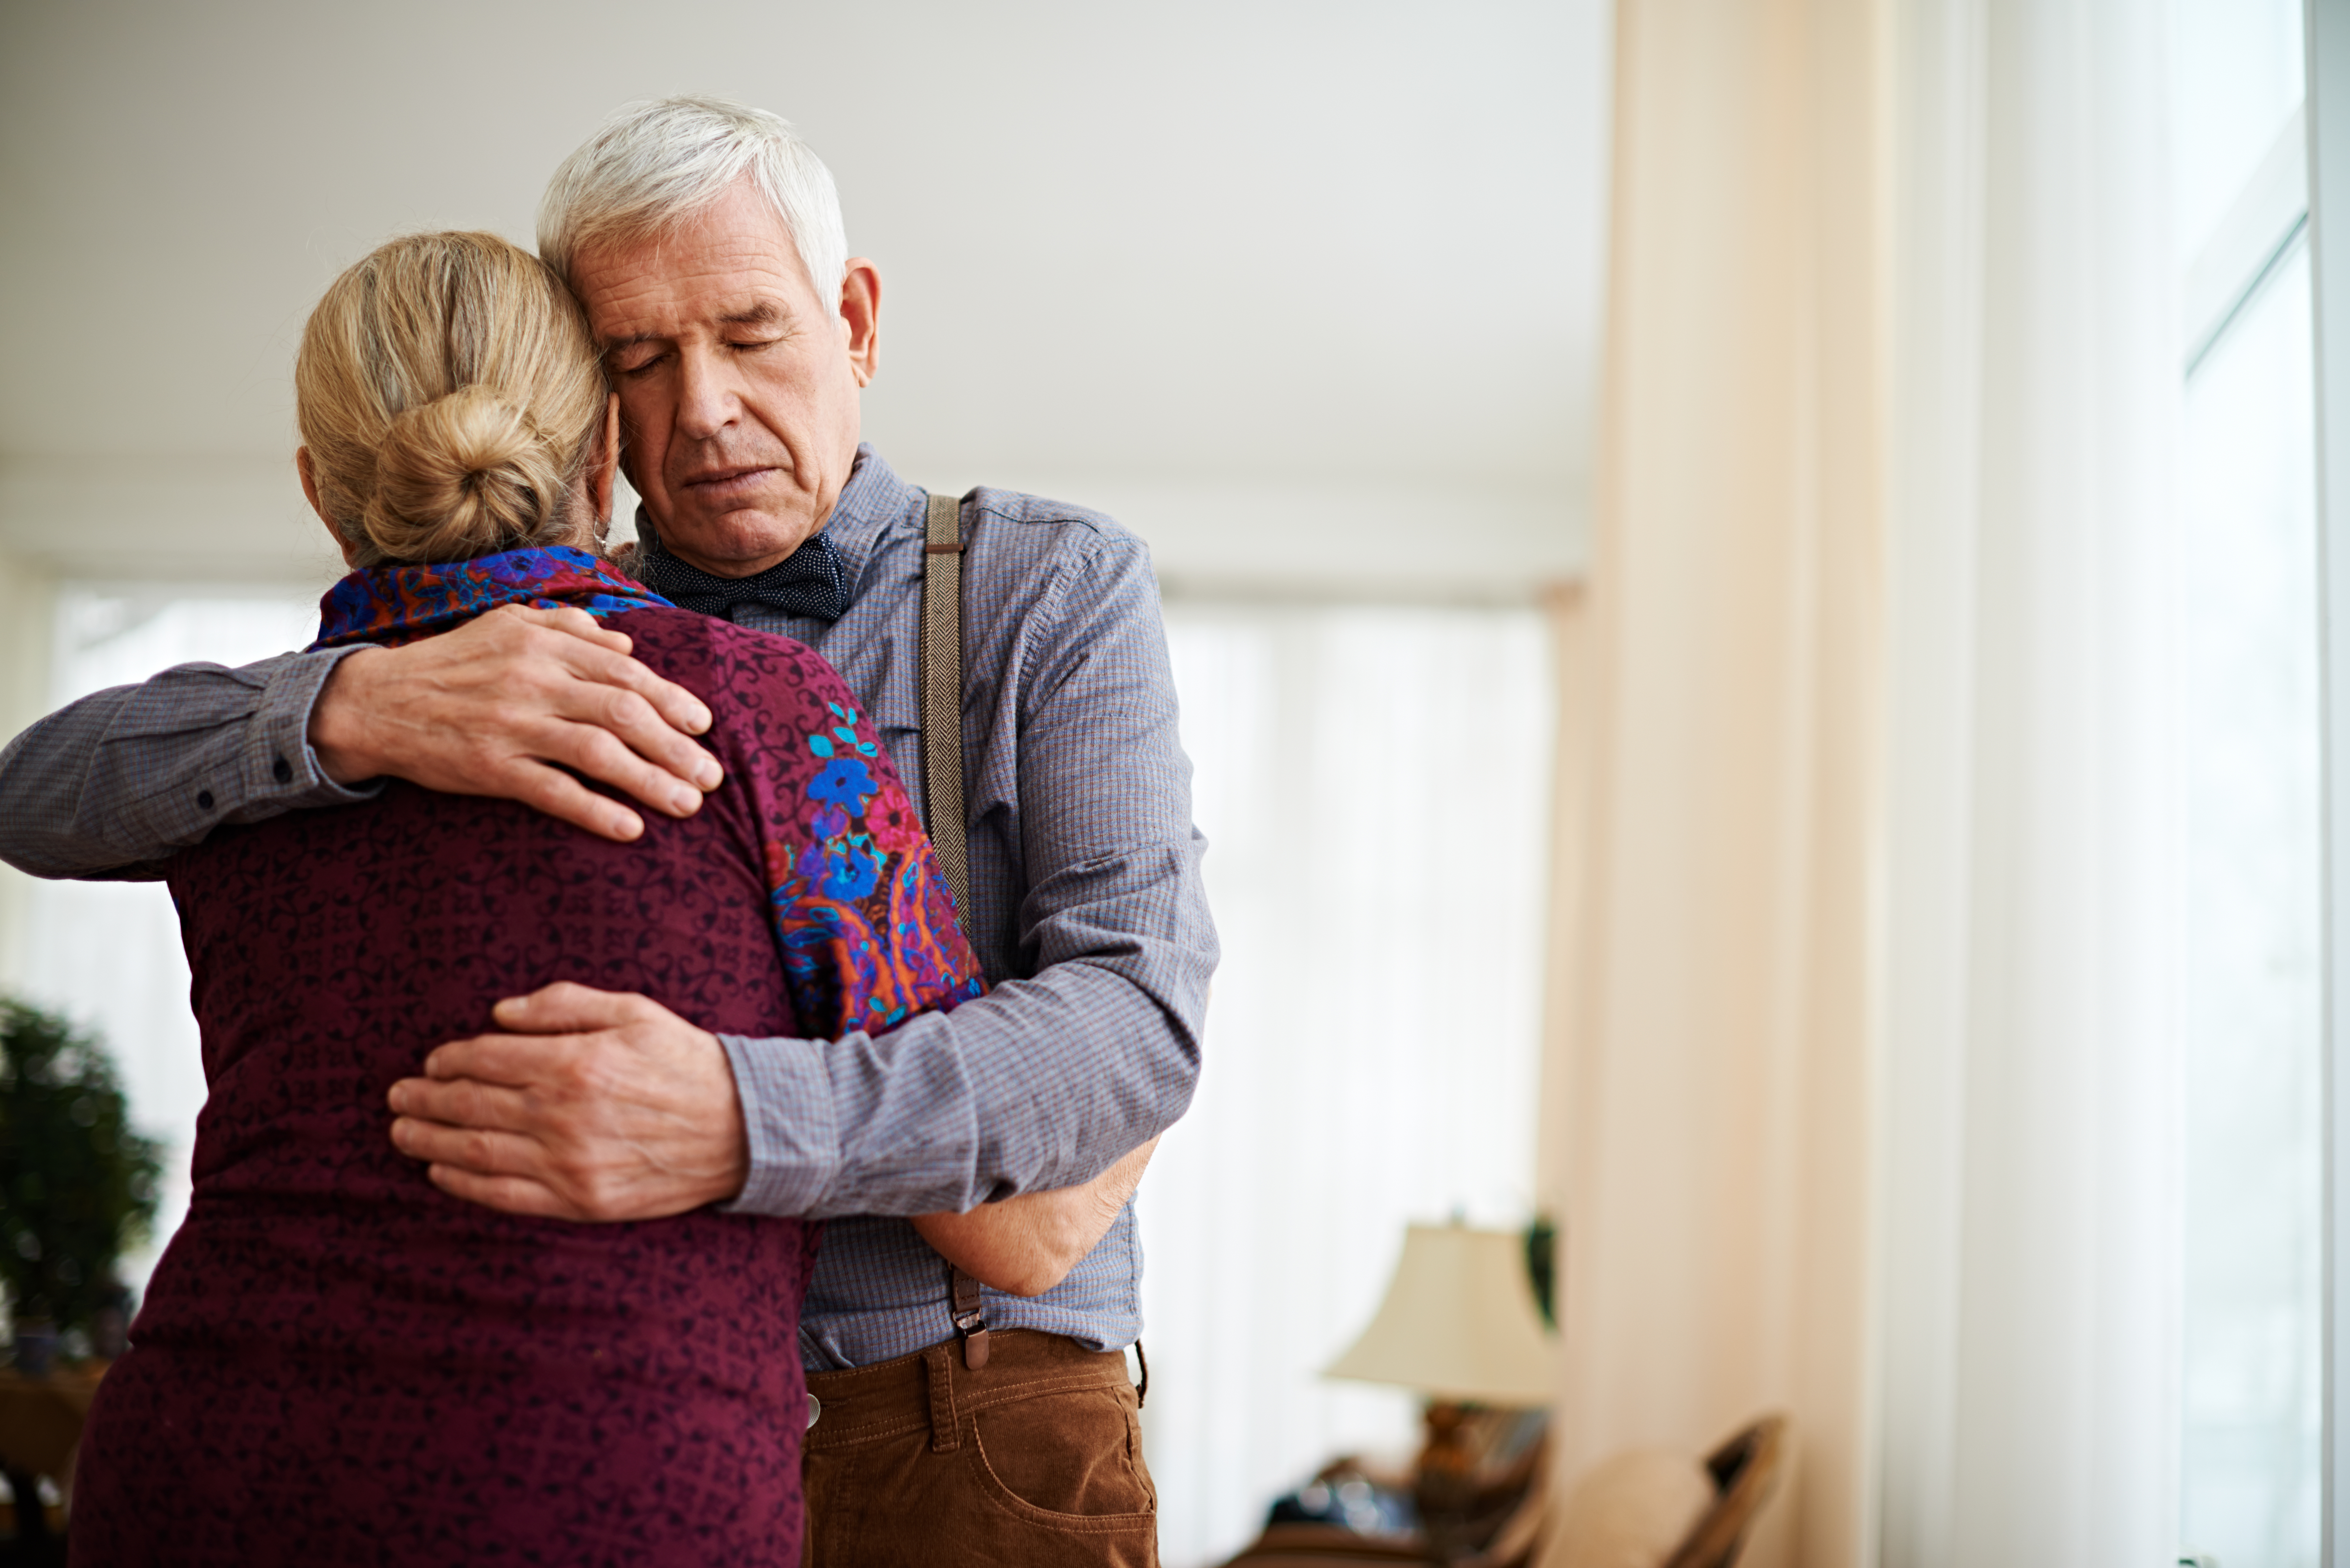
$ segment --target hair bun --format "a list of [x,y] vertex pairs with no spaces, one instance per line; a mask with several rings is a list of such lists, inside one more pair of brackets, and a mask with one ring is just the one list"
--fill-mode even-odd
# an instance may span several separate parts
[[350,566],[456,561],[528,545],[599,545],[589,465],[609,397],[583,314],[550,270],[535,256],[494,234],[442,233],[407,236],[383,244],[339,275],[308,318],[296,363],[296,416],[323,513],[332,519]]
[[515,546],[536,535],[565,497],[563,467],[527,416],[477,382],[393,415],[376,453],[376,483],[363,519],[366,533],[389,557],[403,560],[453,559]]

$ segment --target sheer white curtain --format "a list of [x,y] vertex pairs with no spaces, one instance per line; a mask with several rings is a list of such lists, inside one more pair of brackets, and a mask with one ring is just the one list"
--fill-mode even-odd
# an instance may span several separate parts
[[1904,0],[1897,6],[1887,971],[1885,1007],[1883,1560],[1894,1568],[1984,1563],[2147,1564],[2175,1552],[2180,1117],[2180,767],[2172,711],[2181,546],[2171,482],[2180,423],[2182,346],[2171,236],[2164,17],[2119,0]]
[[1559,984],[1545,1098],[1561,1148],[1544,1161],[1564,1199],[1564,1366],[1555,1425],[1564,1480],[1627,1447],[1700,1452],[1773,1408],[1792,1414],[1803,1456],[1747,1552],[1752,1568],[1867,1561],[1872,935],[1880,664],[1882,7],[1872,0],[1624,0],[1617,7],[1614,221],[1596,532],[1587,607],[1561,599],[1556,613],[1590,654],[1563,711],[1561,763],[1588,770],[1561,789],[1563,879],[1555,924],[1575,944]]
[[1543,625],[1534,611],[1175,604],[1168,613],[1185,744],[1196,765],[1196,818],[1210,842],[1205,871],[1224,951],[1210,1013],[1202,1081],[1191,1112],[1167,1136],[1138,1199],[1147,1264],[1143,1290],[1151,1384],[1143,1423],[1161,1509],[1161,1557],[1173,1568],[1216,1562],[1253,1538],[1271,1500],[1343,1451],[1409,1451],[1419,1434],[1416,1402],[1402,1391],[1326,1382],[1318,1374],[1370,1319],[1411,1221],[1462,1213],[1473,1223],[1522,1228],[1532,1207],[1550,749],[1550,673]]
[[[7,552],[0,550],[0,734],[12,735],[47,712],[49,706],[49,670],[56,586],[54,574]],[[5,866],[0,866],[0,989],[20,989],[26,973],[26,946],[36,880]]]
[[1591,603],[1590,788],[1575,919],[1581,955],[1551,1064],[1565,1075],[1566,1366],[1558,1426],[1569,1468],[1632,1443],[1693,1449],[1768,1402],[1794,1413],[1803,1460],[1752,1548],[1756,1563],[2153,1564],[2176,1548],[2180,1273],[2182,806],[2176,706],[2181,534],[2172,505],[2184,361],[2168,171],[2168,11],[2119,0],[1625,0],[1619,6],[1609,353]]
[[[26,994],[101,1035],[120,1070],[134,1125],[166,1144],[162,1200],[151,1242],[124,1261],[126,1282],[141,1285],[185,1210],[195,1118],[206,1096],[196,1026],[188,1003],[189,973],[170,895],[154,883],[36,882],[27,891],[28,921],[22,941]],[[97,586],[67,582],[57,595],[48,709],[112,685],[136,681],[173,664],[196,660],[237,665],[307,643],[317,633],[317,593],[271,585],[200,589],[170,585]]]

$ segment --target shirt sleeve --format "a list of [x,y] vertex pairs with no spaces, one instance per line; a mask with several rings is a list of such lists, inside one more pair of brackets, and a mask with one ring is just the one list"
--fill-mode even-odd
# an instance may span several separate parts
[[1174,1122],[1188,1106],[1197,1079],[1207,987],[1219,953],[1200,875],[1203,842],[1191,825],[1190,767],[1179,746],[1171,672],[1148,559],[1138,550],[1105,553],[1068,576],[1027,629],[1039,652],[1030,666],[1018,766],[1027,891],[1018,915],[1022,948],[1032,971],[950,1012],[919,1015],[889,1033],[854,1029],[831,1042],[725,1038],[750,1130],[751,1176],[734,1207],[746,1212],[815,1217],[966,1210],[985,1200],[1085,1183]]
[[175,667],[141,683],[97,692],[34,724],[0,751],[0,859],[36,877],[149,880],[161,874],[156,862],[202,839],[221,822],[253,822],[293,809],[369,799],[381,786],[347,789],[327,777],[307,739],[312,705],[338,661],[357,649],[284,655],[233,670],[206,662]]

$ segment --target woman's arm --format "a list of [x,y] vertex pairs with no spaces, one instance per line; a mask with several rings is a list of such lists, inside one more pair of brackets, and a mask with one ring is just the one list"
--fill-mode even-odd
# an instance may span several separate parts
[[910,1222],[933,1250],[988,1286],[1014,1296],[1035,1296],[1055,1287],[1100,1241],[1133,1194],[1158,1141],[1155,1137],[1126,1156],[1093,1181],[1082,1186],[1022,1195],[959,1213],[952,1211],[915,1216]]

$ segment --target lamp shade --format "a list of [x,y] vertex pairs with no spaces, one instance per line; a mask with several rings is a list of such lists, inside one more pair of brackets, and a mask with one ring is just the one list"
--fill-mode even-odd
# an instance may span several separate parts
[[1540,1322],[1527,1274],[1523,1238],[1515,1232],[1415,1224],[1409,1229],[1401,1258],[1375,1318],[1357,1341],[1327,1370],[1325,1376],[1403,1385],[1434,1397],[1510,1407],[1546,1406],[1555,1398],[1555,1342]]

